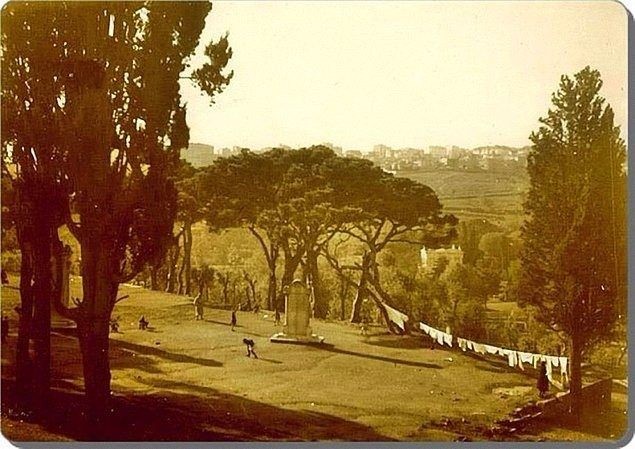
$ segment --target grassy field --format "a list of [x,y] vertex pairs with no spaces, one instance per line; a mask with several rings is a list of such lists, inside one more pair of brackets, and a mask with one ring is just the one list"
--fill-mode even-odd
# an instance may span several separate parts
[[[278,329],[269,313],[238,312],[238,326],[234,332],[229,328],[229,312],[206,308],[204,321],[193,321],[193,310],[188,298],[123,285],[120,293],[131,296],[117,305],[114,314],[121,322],[120,333],[111,335],[111,360],[116,432],[109,436],[114,440],[356,440],[454,440],[469,425],[474,438],[479,438],[476,429],[483,429],[510,413],[515,407],[535,397],[534,379],[509,370],[504,364],[471,357],[451,350],[430,349],[417,337],[399,337],[385,334],[379,329],[366,338],[356,328],[340,322],[312,322],[314,331],[326,338],[327,345],[322,348],[271,343],[268,338]],[[11,332],[9,342],[2,349],[3,409],[2,430],[9,439],[82,439],[86,437],[76,420],[81,419],[81,365],[76,338],[68,330],[53,334],[53,365],[55,405],[62,411],[46,426],[22,423],[7,412],[11,399],[9,388],[13,370],[15,332]],[[16,324],[12,309],[19,299],[16,288],[2,288],[2,311],[12,317],[12,330]],[[241,340],[245,337],[254,338],[259,359],[248,358]],[[150,322],[150,331],[140,331],[136,322],[142,313]],[[76,277],[71,284],[74,296],[80,293],[80,281]],[[447,427],[447,421],[460,423],[459,428]]]

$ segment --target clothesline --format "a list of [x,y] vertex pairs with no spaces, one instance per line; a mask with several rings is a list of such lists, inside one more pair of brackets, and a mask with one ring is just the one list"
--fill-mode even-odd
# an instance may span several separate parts
[[403,331],[405,331],[405,326],[409,319],[407,315],[391,307],[384,303],[382,303],[387,313],[389,320],[399,327]]
[[[545,362],[548,380],[553,384],[560,387],[568,380],[568,358],[566,357],[545,355],[513,350],[476,342],[458,337],[453,337],[450,333],[438,330],[420,321],[420,329],[440,345],[446,344],[453,348],[453,342],[456,338],[457,345],[463,352],[470,351],[483,355],[487,354],[500,356],[506,358],[510,367],[517,367],[524,371],[523,363],[533,366],[533,368],[537,368],[539,362]],[[560,383],[554,379],[554,368],[560,368]]]

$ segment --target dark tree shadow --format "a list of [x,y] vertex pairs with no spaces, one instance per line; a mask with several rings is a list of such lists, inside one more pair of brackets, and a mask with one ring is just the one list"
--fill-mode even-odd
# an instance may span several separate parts
[[389,335],[381,335],[373,336],[368,340],[363,342],[368,345],[385,348],[403,349],[416,350],[425,349],[430,346],[419,337],[413,336],[395,336],[391,334]]
[[152,356],[173,362],[197,364],[202,366],[215,367],[219,367],[223,365],[222,363],[215,360],[189,356],[184,354],[174,353],[157,348],[133,343],[121,340],[111,340],[110,344],[114,349],[119,348],[131,351],[137,354]]
[[278,360],[270,359],[266,358],[258,357],[257,361],[258,360],[274,364],[282,364],[283,362]]
[[[53,390],[50,412],[40,424],[46,431],[80,441],[296,441],[338,440],[359,441],[389,441],[387,437],[378,433],[371,427],[323,413],[301,410],[291,410],[273,406],[209,388],[166,380],[152,380],[147,384],[171,390],[159,393],[116,395],[112,397],[112,411],[104,422],[96,428],[86,425],[83,396],[79,393],[67,390]],[[3,428],[7,437],[12,438],[4,425],[11,416],[12,405],[15,400],[13,382],[3,378],[2,389]]]
[[[136,355],[147,356],[151,356],[178,363],[188,363],[211,367],[219,367],[224,364],[215,360],[189,356],[184,354],[168,352],[155,346],[149,346],[137,344],[123,340],[115,339],[110,339],[110,349],[113,353],[121,349],[127,357],[135,353],[135,358],[129,357],[120,358],[111,356],[111,366],[114,368],[131,366],[138,367],[149,372],[160,372],[160,370],[150,368],[143,358],[136,357]],[[58,329],[56,333],[67,336],[76,337],[76,329]]]
[[423,368],[440,369],[443,367],[437,364],[399,359],[352,351],[338,348],[331,344],[321,343],[323,344],[318,344],[312,345],[313,347],[330,352],[349,355],[359,357],[390,363],[407,366]]
[[507,359],[499,356],[489,355],[489,356],[480,354],[470,351],[466,351],[456,350],[456,352],[479,362],[475,365],[475,369],[498,373],[510,372],[509,373],[521,374],[529,378],[538,379],[538,371],[528,364],[524,364],[525,369],[522,371],[514,367],[510,367],[508,364]]
[[[231,323],[230,322],[226,322],[220,321],[204,318],[203,321],[219,325],[228,326],[226,327],[231,327]],[[233,327],[238,328],[242,328],[242,326],[238,324],[237,324]]]

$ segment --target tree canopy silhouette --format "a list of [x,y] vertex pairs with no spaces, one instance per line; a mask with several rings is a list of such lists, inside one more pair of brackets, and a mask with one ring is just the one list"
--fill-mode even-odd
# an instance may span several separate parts
[[[80,243],[83,293],[77,307],[67,308],[57,301],[59,311],[77,322],[83,361],[85,386],[91,419],[99,420],[105,411],[110,389],[108,357],[108,322],[117,298],[118,284],[133,278],[146,263],[159,257],[171,241],[178,197],[171,177],[179,160],[179,152],[189,141],[185,107],[179,95],[179,80],[189,68],[189,58],[196,48],[212,4],[197,1],[173,3],[157,2],[33,2],[12,3],[3,9],[2,46],[2,130],[3,158],[15,168],[17,185],[22,186],[20,202],[39,214],[29,213],[33,227],[43,230],[34,241],[35,279],[36,307],[34,316],[48,316],[49,299],[44,299],[51,275],[50,256],[61,252],[57,229],[64,223]],[[189,77],[211,97],[221,92],[232,76],[222,72],[231,55],[226,36],[207,46],[208,61]],[[39,326],[42,336],[47,326]]]

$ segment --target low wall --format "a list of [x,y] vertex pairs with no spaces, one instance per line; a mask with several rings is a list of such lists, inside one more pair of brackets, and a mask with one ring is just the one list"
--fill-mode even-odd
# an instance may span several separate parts
[[[611,406],[612,378],[607,378],[582,386],[582,404],[583,410],[587,410],[595,412],[608,410]],[[563,415],[568,414],[570,403],[570,394],[567,392],[563,393],[558,393],[556,397],[537,402],[543,411],[542,416],[547,419],[560,419]]]

